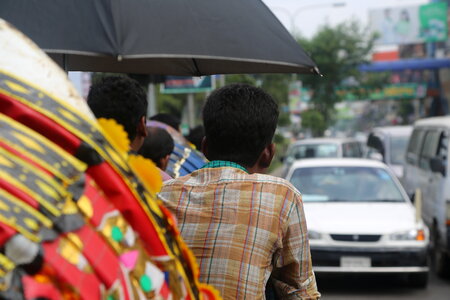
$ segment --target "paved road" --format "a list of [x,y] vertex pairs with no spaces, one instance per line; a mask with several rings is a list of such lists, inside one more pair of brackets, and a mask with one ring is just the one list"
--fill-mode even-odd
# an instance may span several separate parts
[[450,299],[450,279],[444,280],[437,277],[434,273],[430,273],[430,280],[427,289],[421,289],[413,288],[408,286],[404,277],[398,276],[350,275],[317,275],[318,286],[324,300],[371,299],[396,300],[399,299],[427,299],[446,300]]

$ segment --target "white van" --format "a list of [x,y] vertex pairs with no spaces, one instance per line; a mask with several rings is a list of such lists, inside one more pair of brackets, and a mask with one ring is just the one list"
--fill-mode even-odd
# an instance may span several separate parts
[[398,178],[401,180],[403,176],[403,169],[405,153],[409,138],[413,129],[413,126],[388,126],[384,127],[374,127],[368,137],[367,144],[367,150],[366,157],[380,160],[387,164]]
[[414,124],[414,129],[409,142],[406,154],[403,183],[408,194],[413,198],[416,188],[420,188],[423,196],[422,216],[424,221],[430,229],[431,235],[431,245],[434,252],[437,273],[442,276],[450,275],[450,182],[448,161],[449,155],[450,116],[445,117],[437,117],[420,120]]

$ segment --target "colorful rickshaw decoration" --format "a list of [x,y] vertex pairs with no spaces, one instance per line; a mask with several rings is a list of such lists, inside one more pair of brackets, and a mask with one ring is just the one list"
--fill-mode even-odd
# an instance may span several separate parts
[[212,287],[199,283],[195,259],[181,238],[173,217],[156,197],[162,183],[159,171],[150,160],[129,153],[129,142],[122,127],[112,120],[95,120],[84,100],[79,97],[65,74],[32,42],[4,21],[0,20],[0,253],[0,298],[19,299],[219,299],[220,297]]

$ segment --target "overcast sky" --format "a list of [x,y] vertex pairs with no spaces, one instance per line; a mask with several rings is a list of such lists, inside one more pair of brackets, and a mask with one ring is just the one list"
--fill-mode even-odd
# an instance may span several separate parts
[[[426,0],[338,0],[334,1],[326,0],[262,0],[273,12],[280,20],[287,29],[291,31],[293,21],[295,26],[295,30],[304,36],[311,37],[321,25],[326,24],[334,25],[353,18],[360,20],[363,24],[367,24],[369,11],[372,9],[377,9],[387,7],[412,6],[431,2]],[[332,7],[332,3],[345,3],[345,6],[339,7]]]

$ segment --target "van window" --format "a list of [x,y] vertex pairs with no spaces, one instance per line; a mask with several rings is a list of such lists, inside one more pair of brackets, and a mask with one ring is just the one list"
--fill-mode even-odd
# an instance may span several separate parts
[[423,148],[419,161],[419,167],[422,169],[427,170],[431,169],[429,163],[430,159],[436,157],[438,146],[440,134],[440,131],[434,130],[429,130],[431,131],[427,131],[425,135]]
[[362,156],[362,152],[358,143],[353,143],[353,142],[351,143],[344,143],[343,146],[343,157],[360,157]]
[[422,142],[424,134],[424,130],[419,129],[415,129],[412,134],[409,143],[407,151],[406,159],[409,164],[415,165],[417,164],[420,151],[423,144]]
[[295,159],[312,158],[319,157],[338,157],[338,146],[335,144],[302,144],[300,145],[295,145],[289,152],[287,157],[291,157]]
[[407,136],[391,136],[390,139],[390,163],[393,164],[399,165],[403,165],[405,156],[405,150],[407,146],[409,137]]

